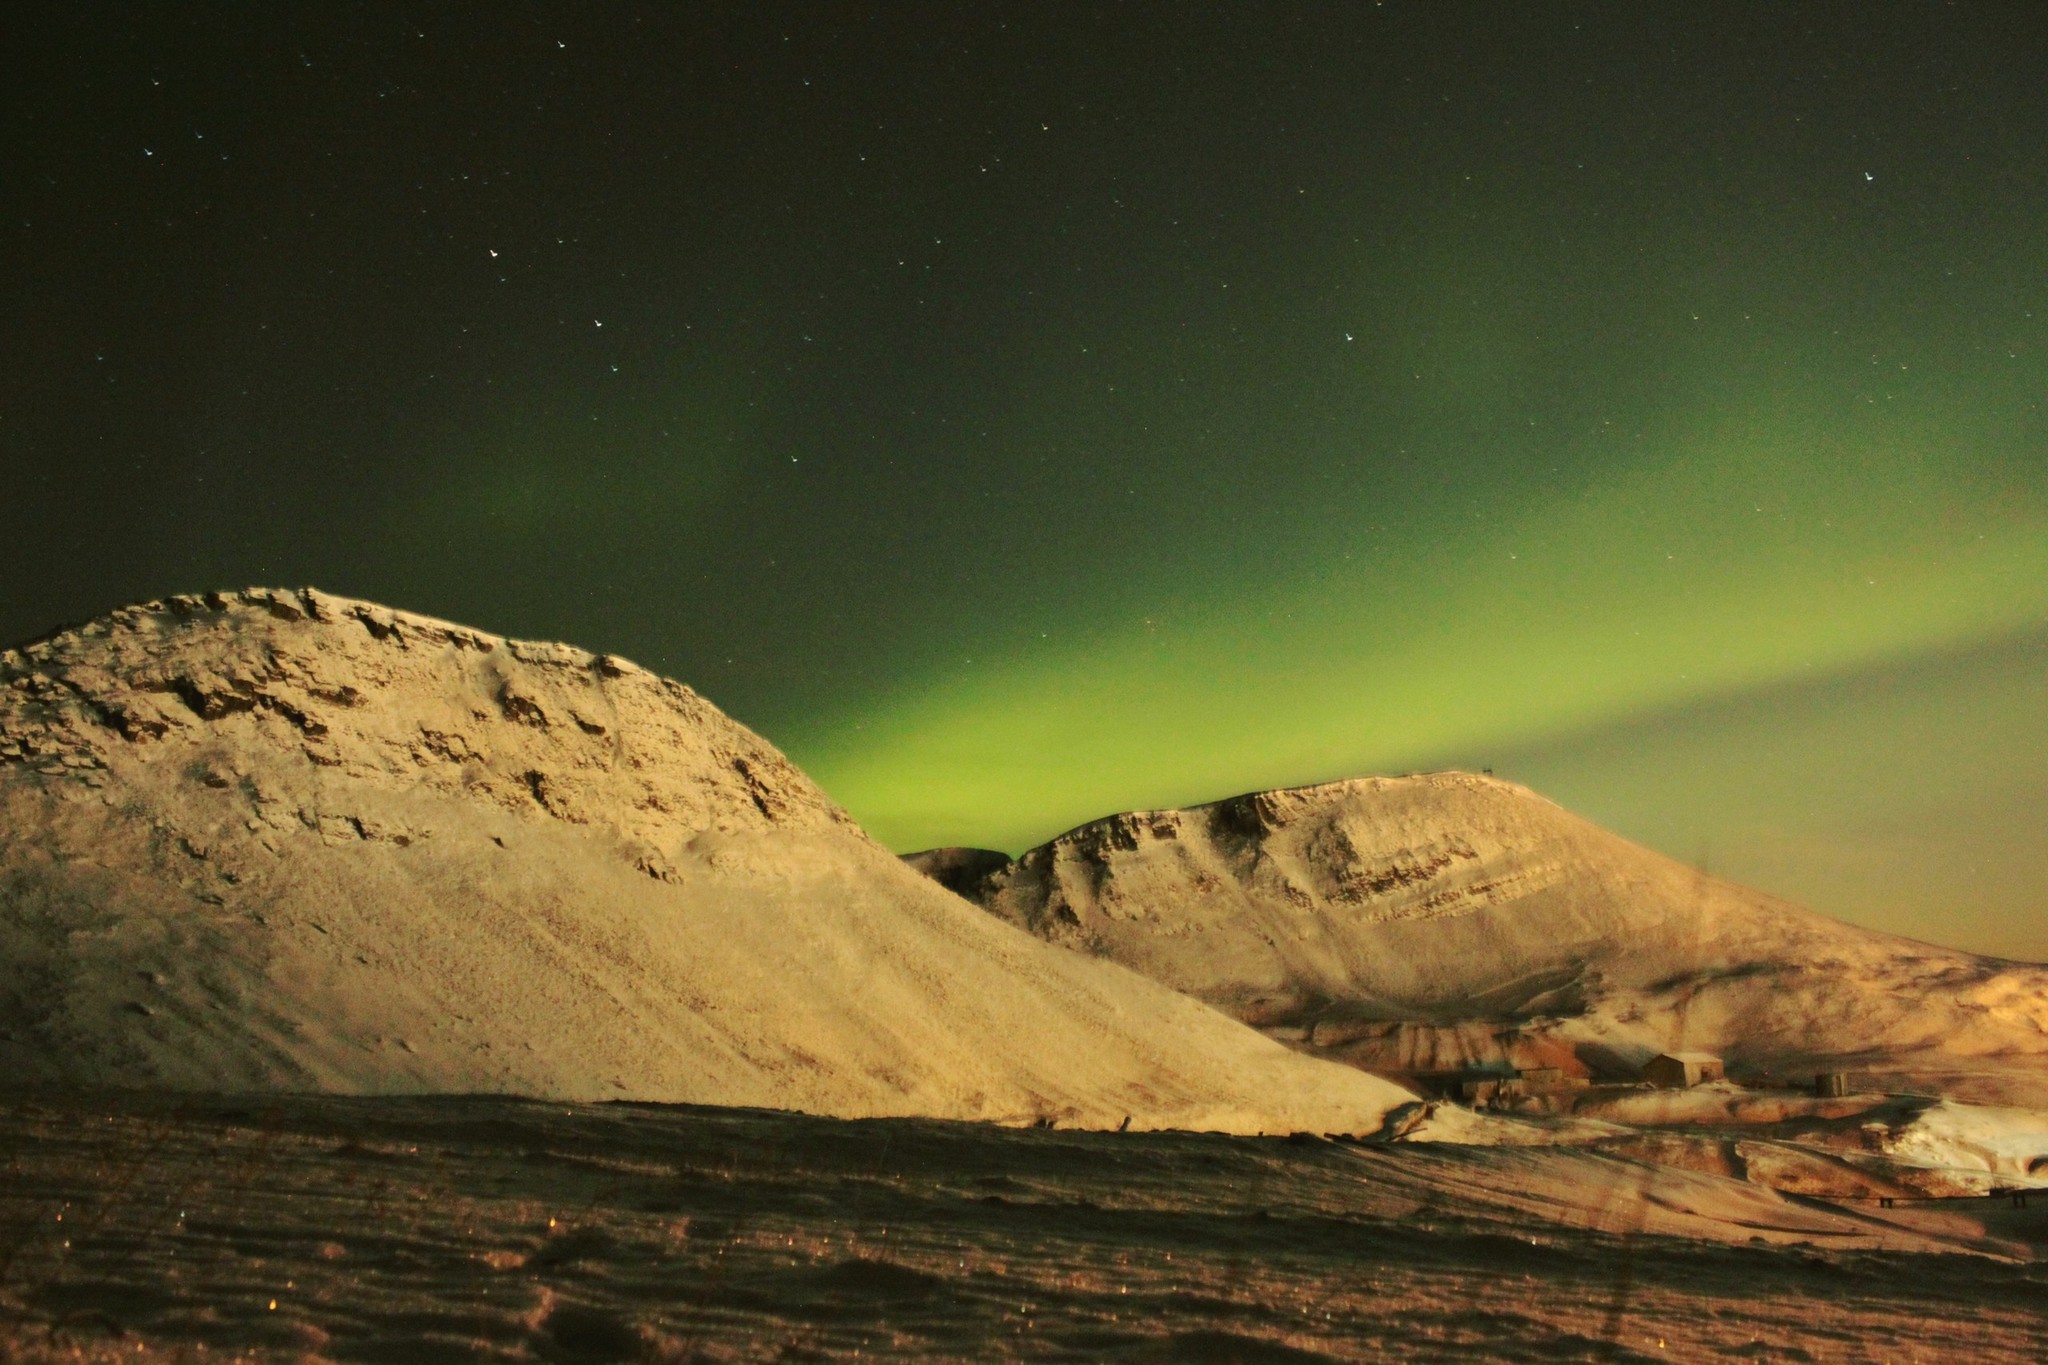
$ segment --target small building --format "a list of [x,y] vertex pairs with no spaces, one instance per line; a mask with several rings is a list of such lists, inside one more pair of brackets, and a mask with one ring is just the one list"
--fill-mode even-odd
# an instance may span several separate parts
[[1725,1079],[1725,1068],[1721,1058],[1710,1054],[1695,1052],[1675,1052],[1658,1055],[1645,1064],[1642,1071],[1643,1079],[1660,1088],[1687,1088],[1711,1081]]
[[1850,1094],[1850,1078],[1846,1072],[1823,1072],[1816,1075],[1815,1084],[1815,1093],[1819,1098],[1842,1097]]

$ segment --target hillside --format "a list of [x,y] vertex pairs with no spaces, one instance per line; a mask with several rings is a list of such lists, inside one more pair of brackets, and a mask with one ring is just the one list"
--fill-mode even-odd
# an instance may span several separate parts
[[775,750],[687,688],[614,657],[497,636],[319,592],[257,590],[149,602],[0,655],[0,1074],[21,1085],[366,1093],[463,1091],[764,1106],[835,1115],[911,1115],[1152,1127],[1369,1131],[1402,1095],[1385,1083],[1296,1056],[1221,1015],[1114,966],[1052,949],[974,910],[900,865]]
[[944,851],[911,856],[912,865],[944,865],[964,892],[1004,920],[1052,942],[1121,963],[1205,1000],[1309,1052],[1397,1076],[1502,1061],[1625,1077],[1658,1050],[1691,1049],[1722,1053],[1738,1073],[1801,1081],[1837,1068],[1981,1099],[2048,1104],[2048,971],[1863,930],[1703,874],[1605,831],[1512,783],[1458,773],[1349,781],[1253,794],[1186,809],[1126,813],[1086,824],[1005,864]]

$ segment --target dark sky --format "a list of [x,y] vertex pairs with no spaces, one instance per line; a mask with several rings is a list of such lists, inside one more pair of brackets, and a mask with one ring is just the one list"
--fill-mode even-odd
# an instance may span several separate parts
[[0,56],[0,302],[0,639],[173,591],[302,582],[496,630],[616,651],[685,680],[786,749],[888,843],[1023,846],[1106,811],[1367,772],[1487,764],[1639,839],[1857,920],[1987,950],[2048,957],[2048,156],[2048,6],[2029,4],[976,4],[61,6],[13,24]]

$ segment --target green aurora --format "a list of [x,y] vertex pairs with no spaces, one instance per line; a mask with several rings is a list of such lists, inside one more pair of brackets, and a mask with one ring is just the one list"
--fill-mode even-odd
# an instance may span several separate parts
[[[1772,816],[1785,836],[1877,790],[1911,794],[1967,756],[1973,771],[2038,784],[2048,592],[2048,506],[2024,490],[1983,487],[1981,464],[1928,457],[1932,443],[1872,461],[1801,428],[1775,408],[1765,420],[1701,434],[1702,454],[1614,472],[1600,485],[1411,529],[1397,548],[1351,554],[1319,576],[1246,582],[1227,607],[1203,613],[1168,604],[1032,649],[964,661],[791,748],[881,837],[902,847],[969,840],[1014,850],[1097,813],[1210,799],[1241,789],[1432,766],[1491,766],[1688,857],[1700,840],[1720,845],[1729,871],[1761,865],[1738,838],[1761,794],[1727,781],[1727,751],[1781,764],[1789,748],[1804,766],[1807,804],[1778,802]],[[1740,728],[1718,765],[1674,751],[1647,794],[1642,751],[1608,754],[1611,782],[1557,757],[1566,736],[1592,751],[1601,732],[1774,695],[1790,685],[1843,682],[2027,641],[1992,655],[1897,716],[1762,709]],[[1921,894],[1976,900],[1967,887],[1920,887]],[[1892,762],[1873,778],[1863,754],[1888,751]],[[2023,930],[2007,935],[2009,951],[2033,944]],[[1883,901],[1866,875],[1856,890]],[[1789,889],[1797,877],[1758,878]]]
[[[1882,498],[1849,481],[1727,459],[1618,477],[1611,486],[1435,529],[1439,545],[1347,560],[1314,581],[1248,581],[1229,603],[1206,613],[1171,607],[1070,632],[1058,645],[970,660],[904,686],[898,696],[791,745],[887,841],[909,846],[962,832],[1012,848],[1094,813],[1226,794],[1234,789],[1406,768],[1451,754],[1474,755],[1800,680],[1886,666],[2004,638],[2048,616],[2048,508],[1959,505],[1950,488],[1909,467]],[[1923,516],[1927,507],[1948,507],[1956,518]]]
[[[1223,481],[1215,501],[1266,529],[1258,546],[1223,525],[1165,530],[1134,515],[1126,544],[1172,548],[1168,566],[1126,553],[1127,573],[1035,636],[976,632],[874,696],[775,732],[877,835],[900,849],[965,841],[1014,851],[1109,810],[1192,803],[1250,788],[1445,766],[1497,767],[1627,834],[1866,923],[2023,956],[2048,957],[2048,932],[2025,912],[2048,882],[2041,727],[2048,718],[2048,507],[2037,292],[1972,289],[1947,268],[1931,289],[1900,273],[1845,305],[1836,251],[1814,234],[1793,254],[1758,237],[1659,261],[1649,276],[1604,272],[1568,249],[1474,248],[1376,318],[1376,345],[1337,369],[1297,345],[1238,378],[1275,419],[1264,438],[1322,477],[1294,483],[1277,518],[1256,490]],[[1759,705],[1792,689],[1847,688],[1957,659],[1959,672],[1886,711]],[[1472,277],[1557,281],[1510,310],[1474,307]],[[1668,737],[1672,717],[1722,716],[1711,755]],[[1972,802],[1952,789],[1960,754],[1988,787]],[[1889,817],[1846,834],[1835,827],[1874,800]],[[2042,253],[2032,245],[2002,255],[2017,282]],[[1754,261],[1748,281],[1721,279],[1728,253]],[[1755,780],[1797,753],[1805,775]],[[1263,472],[1285,463],[1264,450],[1246,463]],[[1040,569],[1023,555],[1013,570],[1028,585]],[[1134,461],[1142,482],[1171,457]],[[1604,326],[1635,344],[1591,341]]]

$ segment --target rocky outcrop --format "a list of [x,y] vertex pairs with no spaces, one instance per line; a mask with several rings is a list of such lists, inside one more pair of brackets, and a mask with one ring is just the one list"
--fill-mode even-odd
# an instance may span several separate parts
[[[591,825],[649,851],[711,827],[853,828],[851,820],[771,748],[686,688],[620,659],[558,645],[517,641],[322,593],[255,590],[147,603],[0,656],[0,763],[18,765],[29,786],[105,788],[118,759],[147,764],[197,755],[206,760],[202,785],[242,793],[263,824],[351,825],[354,814],[321,808],[308,782],[264,794],[264,768],[303,777],[323,768],[351,781],[367,800],[376,790],[456,796],[514,814],[536,811],[568,824]],[[305,763],[277,763],[295,752]]]
[[776,750],[684,686],[610,655],[516,640],[311,590],[254,590],[152,601],[0,655],[0,1074],[17,1083],[163,1086],[217,1090],[480,1091],[761,1105],[838,1114],[893,1113],[1147,1126],[1372,1129],[1396,1092],[1339,1068],[1309,1064],[1212,1011],[1115,967],[1058,953],[971,909],[903,867]]
[[1593,826],[1522,788],[1486,777],[1450,773],[1350,781],[1246,795],[1189,809],[1125,813],[1089,823],[976,878],[973,898],[997,916],[1051,942],[1122,963],[1209,1002],[1305,1050],[1397,1076],[1504,1063],[1626,1076],[1654,1053],[1679,1047],[1723,1052],[1740,1071],[1808,1081],[1815,1070],[1855,1069],[1986,1098],[2048,1099],[2048,972],[1862,930],[1695,871]]
[[905,863],[955,894],[970,900],[978,900],[987,889],[992,878],[1006,871],[1011,863],[1009,856],[998,851],[964,847],[945,847],[902,855]]

